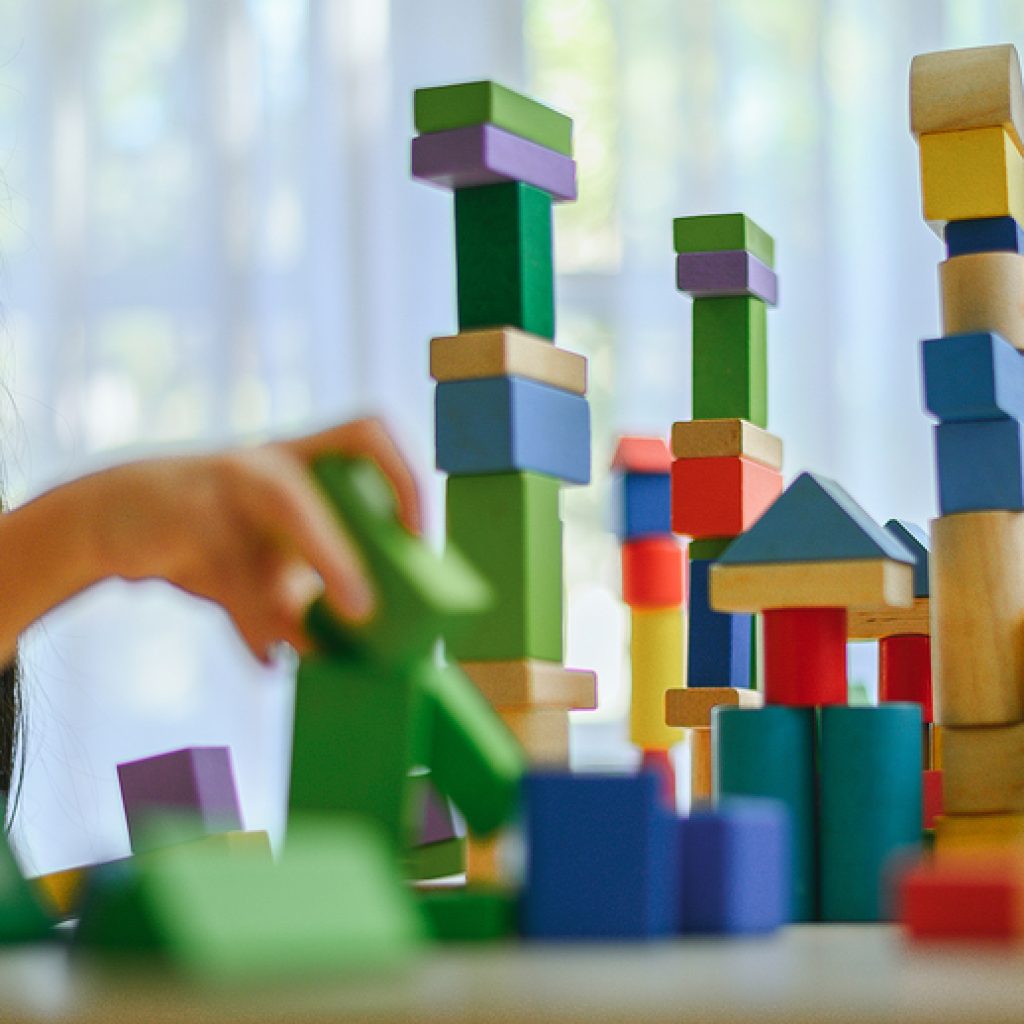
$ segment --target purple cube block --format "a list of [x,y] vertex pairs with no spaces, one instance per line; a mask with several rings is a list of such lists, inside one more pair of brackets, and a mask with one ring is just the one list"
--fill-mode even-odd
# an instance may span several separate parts
[[117,770],[132,848],[136,852],[147,822],[162,814],[175,816],[179,821],[186,822],[196,837],[243,828],[229,749],[225,747],[190,747],[118,765]]
[[677,254],[677,288],[695,298],[714,297],[749,296],[761,299],[772,306],[777,304],[778,280],[775,272],[750,252],[743,250],[684,253]]
[[428,777],[419,776],[413,781],[418,791],[417,798],[420,807],[418,832],[416,841],[418,845],[425,845],[452,840],[459,836],[451,806],[447,798],[443,797],[429,781]]
[[550,194],[556,200],[569,201],[577,199],[575,160],[488,123],[418,136],[412,142],[412,176],[420,180],[452,190],[516,181],[527,183]]

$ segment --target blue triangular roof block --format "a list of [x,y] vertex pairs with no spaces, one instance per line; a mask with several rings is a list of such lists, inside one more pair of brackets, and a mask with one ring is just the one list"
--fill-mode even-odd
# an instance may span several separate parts
[[929,596],[929,566],[930,540],[925,530],[916,524],[891,518],[885,525],[886,530],[893,534],[915,557],[914,578],[914,597],[920,598]]
[[785,562],[858,560],[884,558],[914,564],[914,556],[900,540],[879,525],[836,483],[806,471],[799,476],[753,526],[729,546],[718,561],[723,565],[762,564]]

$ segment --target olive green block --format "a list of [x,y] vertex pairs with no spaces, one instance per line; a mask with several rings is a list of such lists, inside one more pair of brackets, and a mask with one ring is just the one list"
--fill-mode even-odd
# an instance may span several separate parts
[[458,320],[460,330],[512,326],[545,338],[553,339],[555,330],[551,198],[547,193],[520,181],[455,191],[455,216]]
[[459,836],[453,839],[415,846],[406,855],[406,872],[409,878],[416,880],[427,880],[459,875],[465,872],[465,840]]
[[763,428],[767,426],[767,325],[766,306],[762,300],[744,296],[736,297],[696,299],[693,304],[693,339],[692,406],[694,419],[744,418]]
[[418,89],[414,93],[414,124],[418,132],[429,133],[488,123],[567,156],[572,156],[572,120],[567,116],[493,81],[478,81]]
[[22,874],[8,843],[6,835],[0,833],[0,945],[38,941],[49,938],[54,921],[46,912],[27,881]]
[[482,942],[502,940],[518,933],[518,911],[519,899],[516,893],[496,888],[468,886],[425,890],[420,894],[419,903],[426,919],[428,932],[436,939],[443,942]]
[[919,705],[894,703],[877,706],[833,706],[821,710],[821,908],[824,921],[877,921],[889,918],[887,868],[895,855],[920,853],[922,829],[922,777],[921,710]]
[[471,631],[446,633],[447,652],[453,659],[462,661],[535,659],[558,662],[563,658],[562,526],[559,515],[559,481],[533,472],[449,477],[447,483],[447,539],[450,547],[458,550],[489,584],[497,600],[490,610],[477,618]]
[[697,539],[691,540],[688,546],[690,560],[717,560],[725,550],[732,542],[734,538],[711,538],[707,539]]
[[774,239],[746,215],[739,213],[692,216],[676,218],[673,222],[674,248],[676,253],[744,250],[751,253],[769,267],[774,267]]

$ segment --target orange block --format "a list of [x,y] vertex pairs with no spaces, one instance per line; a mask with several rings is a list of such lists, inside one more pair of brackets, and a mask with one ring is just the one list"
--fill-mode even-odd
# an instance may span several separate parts
[[624,603],[633,608],[660,608],[677,607],[686,603],[688,560],[685,556],[685,548],[673,537],[652,537],[624,542],[622,548],[622,590]]
[[675,460],[671,474],[672,527],[675,532],[697,539],[720,538],[737,536],[751,527],[782,492],[782,476],[779,471],[740,456]]

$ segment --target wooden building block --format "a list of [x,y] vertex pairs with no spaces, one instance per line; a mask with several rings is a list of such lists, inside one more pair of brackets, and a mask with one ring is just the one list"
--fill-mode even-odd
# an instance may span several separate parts
[[64,920],[70,917],[77,917],[86,889],[86,884],[93,866],[87,865],[49,873],[29,879],[39,902],[55,920]]
[[458,320],[460,331],[509,326],[546,338],[554,338],[554,297],[551,207],[550,195],[526,184],[512,183],[481,188],[466,189],[456,192],[455,211]]
[[709,578],[712,561],[690,558],[690,592],[687,664],[687,685],[692,688],[723,687],[746,689],[753,685],[752,659],[753,621],[750,615],[716,612],[710,605]]
[[927,636],[930,631],[930,602],[928,597],[914,597],[912,606],[908,608],[853,609],[848,612],[847,625],[850,640],[879,640],[886,637],[905,636]]
[[775,470],[781,470],[783,461],[783,442],[780,438],[742,418],[692,420],[676,422],[672,425],[671,445],[672,455],[677,459],[693,459],[741,456],[748,460]]
[[1007,724],[1024,720],[1024,576],[1016,569],[1024,555],[1024,513],[995,511],[964,513],[935,519],[932,528],[932,621],[934,625],[932,644],[933,694],[936,722],[946,725]]
[[711,687],[691,688],[687,687],[667,690],[665,703],[666,721],[669,725],[687,728],[710,728],[712,708],[719,706],[762,707],[765,699],[759,691],[729,687]]
[[568,668],[558,663],[533,659],[522,659],[510,661],[486,661],[462,662],[459,666],[493,707],[501,709],[510,708],[545,707],[591,710],[597,707],[597,678],[595,672]]
[[481,124],[491,124],[567,156],[572,156],[572,120],[567,116],[535,100],[493,81],[477,81],[417,89],[414,93],[414,124],[417,131],[423,133],[441,132]]
[[611,464],[612,471],[622,473],[667,475],[671,470],[672,455],[664,439],[660,437],[646,436],[623,436],[618,440]]
[[536,472],[581,485],[590,481],[590,406],[584,397],[518,377],[496,377],[483,379],[440,383],[436,389],[436,460],[438,469],[455,476]]
[[778,281],[776,273],[754,255],[744,250],[721,251],[684,253],[677,254],[677,289],[695,298],[741,296],[759,298],[771,306],[777,305]]
[[483,124],[422,135],[413,139],[411,150],[411,170],[413,178],[457,193],[505,183],[523,183],[542,191],[557,200],[572,201],[577,197],[576,166],[573,159],[489,124]]
[[914,600],[928,597],[930,593],[930,540],[926,531],[917,524],[897,519],[890,519],[885,524],[885,530],[893,536],[913,558],[914,574]]
[[997,333],[981,332],[926,340],[922,345],[926,408],[942,422],[997,420],[1007,418],[1024,419],[1024,356]]
[[927,769],[923,772],[922,783],[923,815],[923,830],[935,830],[937,819],[944,814],[943,791],[943,771],[935,769]]
[[920,851],[922,812],[921,716],[919,706],[907,704],[889,704],[875,707],[831,706],[821,710],[821,807],[820,816],[822,920],[829,921],[879,921],[887,918],[884,887],[886,866],[894,854]]
[[931,748],[931,768],[938,770],[942,770],[943,766],[943,728],[933,721],[930,728]]
[[944,235],[948,257],[981,252],[997,251],[1024,252],[1024,235],[1019,224],[1010,216],[948,222],[945,228]]
[[685,684],[684,667],[685,632],[682,610],[678,608],[631,611],[630,655],[632,671],[632,688],[630,708],[630,741],[643,750],[666,750],[683,738],[681,731],[665,724],[665,691]]
[[535,766],[556,767],[569,767],[569,717],[566,708],[542,707],[509,707],[498,709],[499,716],[522,747],[528,763]]
[[918,704],[921,708],[923,721],[930,724],[933,720],[932,677],[931,672],[931,642],[928,636],[899,635],[882,638],[879,643],[879,700],[885,702],[909,702]]
[[674,532],[695,538],[729,537],[737,535],[749,529],[782,492],[782,477],[780,472],[739,455],[713,458],[677,459],[672,466],[672,527]]
[[938,858],[943,859],[948,855],[993,853],[1020,856],[1024,855],[1024,814],[1015,813],[999,814],[954,814],[946,813],[935,822],[935,851]]
[[758,299],[742,297],[696,299],[693,304],[692,359],[692,414],[694,419],[743,418],[762,428],[767,426],[767,324],[765,303]]
[[712,736],[711,729],[707,727],[696,727],[689,730],[691,790],[691,806],[712,802],[714,793],[714,768],[712,752]]
[[562,661],[562,533],[559,515],[559,482],[553,478],[527,473],[448,478],[447,485],[447,539],[489,583],[497,597],[493,608],[478,618],[472,631],[446,637],[448,655],[460,661],[536,659],[555,662]]
[[489,942],[507,939],[518,933],[518,894],[513,890],[495,886],[472,886],[463,887],[437,887],[420,892],[417,902],[426,919],[428,933],[438,942],[472,943]]
[[769,267],[774,267],[774,239],[746,215],[739,213],[690,216],[675,218],[673,222],[674,248],[676,253],[742,250],[750,252]]
[[816,710],[808,708],[769,706],[757,709],[719,706],[712,714],[712,738],[715,800],[722,800],[727,797],[765,797],[781,801],[789,810],[791,826],[791,904],[788,919],[799,922],[817,920],[818,862],[817,844],[816,753],[817,747]]
[[1024,451],[1019,420],[1002,419],[973,422],[944,423],[935,427],[935,445],[938,473],[940,513],[945,514],[993,509],[1024,510]]
[[623,601],[632,608],[648,609],[680,607],[686,602],[688,560],[685,549],[674,537],[651,537],[624,542],[621,548]]
[[613,483],[613,498],[616,512],[615,530],[620,540],[629,541],[655,537],[671,536],[671,496],[670,473],[627,472],[617,475]]
[[432,338],[430,345],[430,372],[433,379],[442,382],[509,376],[523,378],[578,395],[585,395],[587,388],[587,361],[585,357],[552,344],[550,340],[512,328],[496,328],[463,332],[456,335]]
[[847,637],[845,608],[811,608],[769,609],[764,612],[764,699],[769,704],[808,707],[847,703],[846,641]]
[[949,814],[996,814],[1024,812],[1024,723],[1001,726],[973,726],[946,727],[944,738],[943,804]]
[[1006,252],[990,252],[955,257],[939,263],[939,271],[943,334],[952,335],[991,332],[997,333],[1018,349],[1024,349],[1024,255]]

